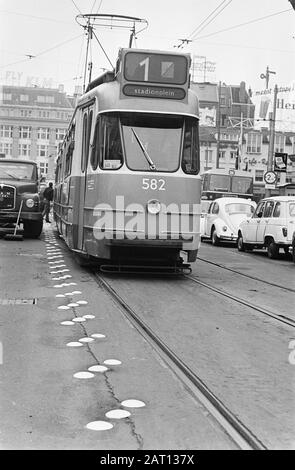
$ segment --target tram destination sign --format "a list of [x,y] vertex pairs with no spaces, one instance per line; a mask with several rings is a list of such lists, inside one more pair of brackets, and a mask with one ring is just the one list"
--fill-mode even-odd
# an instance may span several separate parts
[[169,87],[146,85],[132,84],[128,84],[123,87],[123,91],[124,95],[128,96],[137,97],[156,98],[167,99],[182,100],[185,98],[186,94],[185,90],[181,88],[173,87]]
[[188,58],[184,55],[162,54],[150,52],[132,52],[126,52],[124,64],[124,78],[130,82],[148,82],[157,84],[183,85],[187,83],[189,66],[188,62]]

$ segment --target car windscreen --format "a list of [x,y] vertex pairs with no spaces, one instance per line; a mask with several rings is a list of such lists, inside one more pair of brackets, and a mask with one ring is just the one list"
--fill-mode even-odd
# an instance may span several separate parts
[[249,204],[235,203],[232,203],[225,205],[225,213],[226,211],[229,215],[236,214],[246,214],[247,216],[251,216],[254,212],[254,208],[253,206]]
[[7,179],[26,180],[31,180],[35,178],[35,166],[31,164],[21,163],[14,163],[10,162],[0,161],[0,177]]
[[295,217],[295,202],[291,202],[293,203],[289,203],[289,213],[290,217]]

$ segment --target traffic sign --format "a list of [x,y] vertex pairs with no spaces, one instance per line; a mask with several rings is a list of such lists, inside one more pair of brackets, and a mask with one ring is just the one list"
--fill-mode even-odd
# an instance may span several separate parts
[[277,176],[275,172],[273,171],[267,171],[264,175],[264,179],[265,183],[269,185],[273,185],[275,184],[277,180]]

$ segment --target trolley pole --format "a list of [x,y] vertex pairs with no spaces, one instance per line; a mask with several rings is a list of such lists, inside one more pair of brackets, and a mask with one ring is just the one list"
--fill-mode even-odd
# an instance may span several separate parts
[[[275,84],[274,91],[273,111],[269,116],[269,125],[270,135],[269,146],[268,157],[267,170],[270,171],[273,169],[273,158],[274,152],[275,130],[276,112],[277,102],[278,86],[276,85]],[[265,197],[270,197],[271,193],[271,190],[267,188],[265,192]]]
[[219,161],[220,143],[220,127],[221,121],[220,117],[221,99],[221,83],[219,80],[218,91],[218,100],[217,119],[217,143],[216,162],[216,169],[220,168],[219,167]]

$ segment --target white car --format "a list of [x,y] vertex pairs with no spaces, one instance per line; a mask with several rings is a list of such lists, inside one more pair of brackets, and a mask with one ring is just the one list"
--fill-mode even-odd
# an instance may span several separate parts
[[238,251],[252,250],[255,248],[266,248],[270,258],[276,258],[281,247],[287,254],[292,245],[295,229],[295,196],[279,196],[262,199],[258,204],[256,210],[251,218],[241,223],[238,232]]
[[256,207],[256,203],[250,199],[231,197],[222,197],[211,202],[207,213],[202,212],[201,221],[201,239],[207,238],[211,239],[213,245],[218,245],[222,241],[227,241],[236,242],[238,238],[238,229],[241,222],[251,217],[254,212]]

